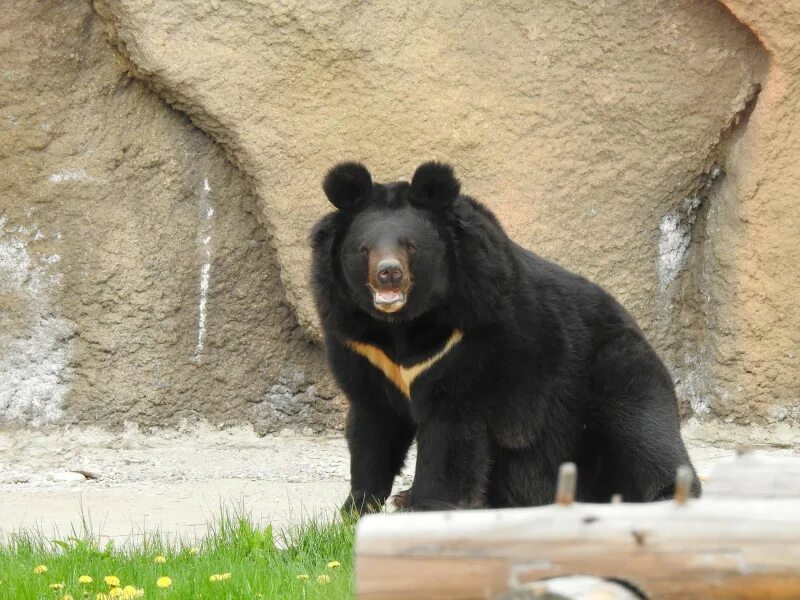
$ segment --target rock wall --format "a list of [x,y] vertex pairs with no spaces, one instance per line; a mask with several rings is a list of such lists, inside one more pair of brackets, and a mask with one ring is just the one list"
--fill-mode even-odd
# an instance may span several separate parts
[[95,421],[165,426],[202,418],[217,424],[252,421],[260,432],[285,426],[321,428],[341,423],[341,398],[325,375],[307,281],[309,226],[328,209],[318,186],[324,170],[342,157],[365,161],[379,180],[408,177],[420,161],[435,157],[454,163],[467,191],[488,203],[519,242],[603,284],[633,311],[674,373],[687,415],[745,423],[798,422],[800,414],[797,236],[798,126],[797,17],[789,0],[687,0],[526,3],[452,1],[431,5],[383,0],[306,3],[120,0],[7,4],[0,22],[0,420],[31,423]]
[[723,165],[726,175],[711,203],[708,215],[706,257],[708,287],[704,311],[710,359],[707,363],[712,413],[727,421],[800,423],[800,212],[800,23],[800,4],[795,0],[756,1],[752,0],[724,0],[735,16],[754,31],[770,56],[768,68],[762,79],[761,92],[749,115],[726,145]]
[[333,389],[324,379],[321,350],[303,334],[285,297],[270,236],[258,222],[258,211],[248,178],[229,164],[219,146],[140,82],[129,77],[115,55],[90,4],[79,2],[19,2],[2,11],[0,36],[2,129],[0,160],[0,420],[37,425],[51,422],[168,425],[204,418],[218,425],[251,420],[261,432],[296,423],[318,429],[338,423]]

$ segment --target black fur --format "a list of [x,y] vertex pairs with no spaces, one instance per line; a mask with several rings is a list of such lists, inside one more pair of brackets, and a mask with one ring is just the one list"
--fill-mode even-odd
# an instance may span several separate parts
[[460,193],[460,183],[455,177],[451,166],[436,162],[428,162],[420,166],[416,171],[412,180],[409,201],[412,205],[422,208],[428,208],[441,211],[450,208]]
[[[676,399],[670,375],[631,316],[602,288],[520,247],[509,239],[492,213],[474,199],[460,194],[451,166],[427,162],[416,171],[411,183],[374,184],[365,167],[351,163],[333,168],[324,181],[325,193],[340,210],[325,216],[313,229],[313,285],[331,370],[350,402],[346,433],[351,457],[351,497],[345,506],[360,510],[377,509],[386,499],[414,438],[419,443],[415,479],[406,500],[410,509],[487,506],[496,507],[540,505],[553,502],[558,465],[568,460],[578,464],[578,501],[606,502],[617,492],[627,501],[650,501],[670,496],[677,468],[690,462],[680,435]],[[413,286],[404,309],[392,315],[375,310],[366,281],[366,256],[375,243],[407,249]],[[412,366],[439,352],[456,328],[464,337],[437,363],[413,382],[410,402],[381,371],[347,345],[348,340],[373,344],[399,365]],[[700,494],[700,482],[694,477],[693,495]]]
[[342,211],[353,211],[358,209],[362,203],[366,201],[371,193],[372,185],[371,177],[367,169],[362,164],[351,162],[346,162],[338,165],[328,173],[323,183],[323,189],[332,204]]

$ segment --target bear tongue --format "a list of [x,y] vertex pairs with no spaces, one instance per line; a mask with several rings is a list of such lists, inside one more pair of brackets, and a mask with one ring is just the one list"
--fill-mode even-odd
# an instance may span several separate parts
[[403,297],[402,293],[396,290],[374,290],[374,300],[376,304],[390,304],[402,301]]

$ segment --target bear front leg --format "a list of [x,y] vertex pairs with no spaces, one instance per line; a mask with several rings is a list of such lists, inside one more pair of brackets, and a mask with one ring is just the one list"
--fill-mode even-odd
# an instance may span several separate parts
[[441,510],[457,508],[476,508],[484,506],[490,462],[490,449],[488,436],[483,424],[467,423],[457,423],[434,420],[420,425],[417,437],[417,461],[414,481],[405,506],[410,510]]
[[348,414],[346,434],[350,454],[351,492],[342,509],[345,512],[361,514],[380,510],[390,493],[395,476],[400,472],[414,436],[414,428],[411,421],[391,411],[386,407],[369,403],[359,404],[353,403]]

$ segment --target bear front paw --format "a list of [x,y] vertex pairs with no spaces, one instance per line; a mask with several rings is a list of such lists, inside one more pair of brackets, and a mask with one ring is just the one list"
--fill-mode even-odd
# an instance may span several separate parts
[[401,511],[406,509],[409,507],[411,500],[411,488],[400,491],[392,497],[392,504],[396,509]]
[[472,509],[487,508],[486,502],[481,499],[469,500],[463,500],[455,502],[432,498],[414,498],[412,489],[408,489],[400,492],[392,498],[393,504],[397,507],[398,511],[414,511],[418,512],[433,511],[445,511],[459,509]]
[[360,516],[364,514],[379,512],[382,508],[383,502],[378,498],[373,495],[356,492],[352,492],[341,508],[341,512],[347,515],[351,515]]

